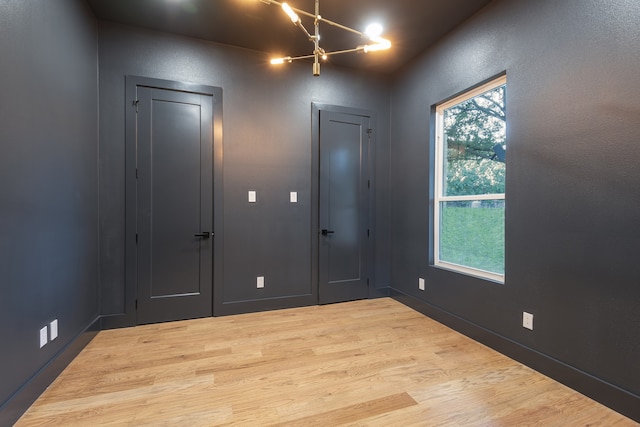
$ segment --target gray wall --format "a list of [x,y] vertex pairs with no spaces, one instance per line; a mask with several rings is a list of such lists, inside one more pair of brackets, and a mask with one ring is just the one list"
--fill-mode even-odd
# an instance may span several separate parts
[[[75,0],[40,1],[5,0],[0,3],[0,154],[0,362],[0,424],[3,424],[3,406],[11,396],[91,323],[98,315],[99,264],[98,259],[97,134],[98,130],[97,91],[97,27],[94,18],[83,3]],[[59,338],[39,349],[39,330],[56,317],[59,321]]]
[[[279,300],[278,307],[295,304],[293,296],[309,294],[311,286],[311,103],[316,102],[373,110],[378,116],[378,133],[376,150],[376,287],[386,287],[389,283],[389,208],[388,204],[389,90],[386,80],[328,65],[324,66],[320,77],[313,77],[310,63],[295,63],[283,68],[272,68],[265,54],[202,41],[106,23],[100,23],[100,151],[102,314],[117,314],[125,311],[124,266],[124,224],[125,74],[222,87],[223,93],[224,192],[215,197],[224,204],[224,230],[216,230],[216,238],[224,238],[223,283],[215,283],[216,287],[223,286],[224,303],[237,303],[237,311],[274,307],[274,298]],[[255,206],[247,203],[247,190],[257,190],[258,202]],[[255,277],[265,275],[265,290],[256,290]],[[289,191],[298,191],[298,205],[292,206],[288,201]]]
[[[269,297],[287,297],[308,291],[310,284],[311,102],[374,110],[379,121],[376,154],[376,287],[392,286],[404,294],[633,393],[640,394],[640,334],[639,191],[640,86],[636,83],[640,62],[640,5],[634,0],[496,1],[397,74],[393,81],[326,65],[320,78],[311,77],[310,64],[294,64],[283,70],[270,69],[263,54],[195,40],[102,23],[99,30],[100,80],[96,77],[97,34],[93,17],[79,0],[37,1],[4,0],[0,5],[0,77],[3,83],[0,101],[0,279],[0,407],[101,313],[114,314],[124,311],[124,78],[126,74],[220,86],[224,93],[224,296],[230,303],[256,298],[267,306]],[[505,70],[508,76],[507,233],[506,284],[498,285],[429,267],[430,109],[434,104]],[[60,320],[60,337],[40,350],[37,331],[55,317]],[[292,215],[282,200],[291,191],[299,191],[300,215]],[[536,315],[533,333],[520,327],[523,309]],[[246,202],[246,190],[255,189],[264,203],[250,208]],[[254,279],[259,274],[267,277],[268,294],[257,294]],[[425,293],[417,290],[418,276],[428,279]],[[98,105],[100,112],[100,148],[97,152]]]
[[[584,0],[541,0],[533,2],[504,0],[494,2],[396,75],[392,90],[391,123],[392,287],[407,295],[633,393],[640,394],[640,265],[638,261],[640,242],[640,145],[640,48],[640,3],[635,0],[590,1]],[[506,278],[504,286],[429,267],[430,173],[431,106],[505,70],[507,74],[508,131],[506,209]],[[522,314],[525,310],[534,314],[534,332],[521,328]],[[426,277],[426,292],[418,291],[418,277]]]

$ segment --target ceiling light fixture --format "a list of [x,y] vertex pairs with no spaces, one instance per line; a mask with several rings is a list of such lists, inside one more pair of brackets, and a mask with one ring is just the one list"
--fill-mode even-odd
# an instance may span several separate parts
[[[285,2],[281,2],[274,0],[261,0],[262,3],[269,4],[274,4],[280,6],[289,17],[294,25],[301,29],[305,35],[314,45],[313,54],[293,57],[289,56],[272,59],[271,64],[279,64],[290,63],[295,60],[306,59],[314,59],[313,68],[313,76],[320,76],[320,59],[326,61],[329,56],[347,53],[358,52],[363,52],[365,53],[388,49],[391,47],[391,42],[381,37],[382,27],[378,24],[371,24],[364,33],[324,18],[319,13],[319,0],[315,0],[315,13],[311,13],[292,7]],[[351,49],[332,51],[326,52],[319,44],[320,40],[319,27],[320,22],[328,24],[349,32],[354,33],[367,40],[367,43]],[[299,15],[310,17],[314,19],[314,34],[312,35],[304,26]]]

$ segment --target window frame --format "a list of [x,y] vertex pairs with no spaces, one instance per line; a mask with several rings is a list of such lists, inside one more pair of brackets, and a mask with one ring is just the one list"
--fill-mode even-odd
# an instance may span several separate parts
[[444,187],[444,171],[445,153],[443,137],[444,129],[444,116],[443,112],[449,108],[503,85],[507,84],[507,76],[504,74],[485,83],[473,88],[435,106],[435,160],[434,174],[433,235],[433,266],[488,280],[502,284],[505,280],[505,275],[476,268],[441,260],[440,253],[441,207],[442,202],[488,200],[505,200],[506,205],[505,193],[455,196],[443,196]]

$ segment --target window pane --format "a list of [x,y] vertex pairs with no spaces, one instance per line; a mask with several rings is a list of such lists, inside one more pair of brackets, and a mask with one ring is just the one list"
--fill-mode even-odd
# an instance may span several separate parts
[[505,85],[495,88],[443,110],[444,132],[443,138],[445,158],[443,168],[443,196],[490,194],[500,194],[505,192],[506,113],[505,96]]
[[441,202],[440,253],[440,260],[451,263],[499,274],[504,274],[504,205],[504,200],[478,200],[472,201]]

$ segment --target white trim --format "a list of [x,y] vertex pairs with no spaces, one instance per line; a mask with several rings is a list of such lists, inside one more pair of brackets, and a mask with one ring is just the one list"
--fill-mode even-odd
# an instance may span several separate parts
[[504,274],[499,274],[479,269],[472,268],[465,266],[449,262],[443,261],[438,262],[435,266],[443,269],[461,273],[471,276],[478,277],[490,280],[496,282],[500,283],[504,283]]
[[440,247],[441,203],[455,201],[494,200],[505,200],[505,194],[486,194],[455,196],[448,196],[442,195],[444,187],[444,172],[443,168],[444,162],[444,144],[442,140],[444,128],[444,110],[498,87],[506,84],[506,74],[470,90],[436,106],[435,119],[435,157],[434,180],[434,221],[433,225],[434,235],[433,244],[434,266],[497,282],[504,283],[504,274],[499,274],[440,260]]
[[488,200],[504,200],[505,198],[504,193],[499,193],[497,194],[489,194],[471,195],[449,196],[442,196],[437,199],[441,202],[454,201],[465,201]]
[[491,90],[495,88],[506,84],[506,74],[501,76],[497,78],[463,93],[449,100],[437,105],[436,109],[440,111],[447,109],[460,103],[484,93]]

